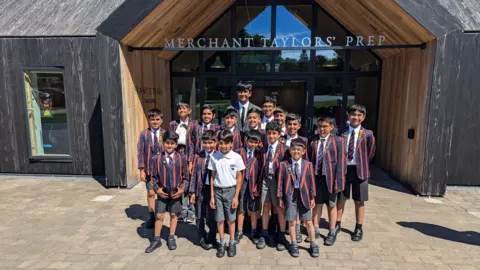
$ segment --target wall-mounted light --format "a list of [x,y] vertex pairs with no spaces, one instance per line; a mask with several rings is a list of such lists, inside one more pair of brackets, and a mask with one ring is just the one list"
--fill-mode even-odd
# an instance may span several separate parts
[[220,58],[220,56],[216,56],[216,60],[215,61],[210,67],[214,69],[224,69],[225,67]]

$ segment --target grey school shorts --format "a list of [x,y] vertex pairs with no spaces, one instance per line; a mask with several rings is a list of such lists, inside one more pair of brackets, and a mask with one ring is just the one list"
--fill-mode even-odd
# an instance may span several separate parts
[[181,212],[182,210],[182,206],[181,197],[176,199],[168,198],[169,199],[164,199],[159,196],[157,196],[157,198],[155,208],[155,213],[157,214],[161,214],[166,212],[171,213],[172,213],[178,216]]
[[368,180],[362,180],[358,178],[356,166],[349,165],[347,168],[347,173],[345,187],[343,191],[339,193],[338,198],[340,200],[346,200],[350,199],[350,193],[352,194],[351,198],[355,201],[368,201]]
[[274,175],[270,175],[266,177],[262,183],[262,202],[267,203],[272,203],[273,206],[277,206],[279,205],[279,201],[277,195],[277,183],[275,178]]
[[285,198],[284,203],[285,201],[285,208],[286,208],[285,212],[286,220],[289,221],[295,221],[298,215],[301,221],[305,221],[312,220],[312,213],[311,209],[307,209],[303,204],[301,200],[300,193],[299,189],[295,189],[292,197],[284,196]]
[[338,194],[336,193],[331,194],[328,189],[325,176],[316,176],[316,191],[315,204],[327,204],[328,207],[334,207],[336,206]]
[[146,177],[146,181],[145,183],[147,192],[148,191],[153,190],[153,188],[152,177],[149,175],[147,175]]
[[215,202],[215,220],[218,222],[227,220],[228,221],[236,221],[236,209],[232,208],[232,202],[235,196],[236,189],[235,185],[231,187],[224,188],[216,187],[214,188]]

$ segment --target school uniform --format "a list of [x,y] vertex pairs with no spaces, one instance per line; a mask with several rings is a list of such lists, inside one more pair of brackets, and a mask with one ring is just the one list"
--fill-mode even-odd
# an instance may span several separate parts
[[237,117],[238,115],[238,121],[237,125],[241,132],[242,131],[248,130],[248,110],[255,108],[261,111],[261,108],[257,106],[249,101],[248,101],[244,104],[239,103],[241,102],[236,102],[231,105],[238,111]]
[[260,149],[249,150],[246,146],[236,151],[242,158],[243,161],[246,166],[246,169],[244,175],[244,182],[241,189],[239,197],[239,202],[238,211],[243,212],[249,211],[256,212],[260,210],[260,200],[258,196],[256,198],[254,195],[255,193],[260,194],[261,186],[261,181],[259,181],[260,163]]
[[370,178],[369,161],[374,158],[375,148],[375,139],[372,131],[366,129],[361,126],[354,128],[350,126],[342,135],[345,141],[346,147],[345,153],[347,157],[347,170],[346,183],[343,192],[339,195],[339,199],[344,200],[350,199],[350,191],[352,194],[352,199],[356,201],[368,201],[368,179]]
[[264,115],[262,119],[261,125],[261,129],[266,129],[266,127],[267,123],[268,123],[274,120],[274,117],[272,113],[272,116],[269,118],[268,118]]
[[[263,129],[258,127],[254,130],[258,130],[259,131],[261,135],[261,139],[259,143],[259,148],[262,148],[263,146],[266,142],[266,131]],[[245,146],[247,142],[247,134],[250,129],[242,133],[243,141],[243,145]]]
[[[285,159],[291,158],[291,156],[288,150],[291,144],[291,142],[293,139],[300,138],[307,147],[308,145],[308,139],[302,136],[297,135],[296,137],[290,137],[287,133],[287,135],[281,137],[281,139],[284,143],[287,150],[286,153],[286,157]],[[302,158],[309,160],[309,158],[307,154],[307,152],[306,151]]]
[[[240,149],[243,145],[242,140],[242,136],[241,132],[238,128],[234,127],[230,128],[232,129],[228,129],[232,132],[233,136],[233,145],[232,149],[235,150]],[[223,126],[221,130],[227,130],[228,128]],[[217,137],[220,131],[220,129],[217,133]]]
[[186,189],[188,185],[187,181],[189,180],[187,165],[187,158],[179,153],[175,152],[169,154],[165,152],[159,155],[152,167],[152,177],[153,189],[157,194],[159,189],[163,189],[164,192],[170,195],[170,197],[166,199],[157,196],[157,198],[155,210],[156,214],[168,212],[178,214],[181,212],[182,208],[182,202],[181,204],[182,197],[175,199],[171,198],[176,189]]
[[343,190],[345,186],[347,166],[347,162],[345,152],[345,143],[343,138],[330,134],[324,138],[317,136],[310,143],[308,149],[308,155],[315,169],[315,179],[316,191],[315,204],[326,204],[330,207],[335,207],[337,202],[337,193],[335,193],[335,189]]
[[262,164],[260,173],[262,181],[262,203],[271,203],[274,205],[278,205],[277,188],[278,188],[277,179],[277,172],[280,165],[280,162],[284,160],[285,156],[285,145],[278,140],[273,144],[265,144],[261,152],[261,156]]
[[202,143],[202,136],[205,131],[210,130],[217,132],[219,126],[213,123],[206,124],[201,121],[197,121],[197,122],[193,131],[194,152],[194,154],[198,154],[203,150]]
[[[215,212],[209,205],[211,197],[210,184],[210,172],[208,169],[209,164],[215,151],[208,153],[203,149],[199,154],[195,155],[193,163],[193,172],[190,183],[189,193],[194,194],[196,198],[195,211],[197,229],[199,236],[211,242],[215,241],[217,231],[217,227],[215,219]],[[206,224],[209,230],[208,236],[207,234],[205,228]]]
[[169,130],[177,133],[179,136],[177,152],[186,156],[188,161],[191,162],[193,161],[194,147],[194,139],[193,132],[196,123],[192,119],[188,118],[186,122],[182,122],[181,120],[175,120],[170,122],[169,126]]
[[282,198],[285,204],[285,216],[287,221],[295,221],[298,215],[301,221],[312,220],[312,212],[310,206],[310,201],[314,198],[316,194],[314,176],[314,172],[312,163],[302,158],[296,161],[291,158],[280,163],[278,173],[278,184],[277,197]]
[[215,218],[217,222],[226,220],[229,221],[236,221],[236,209],[232,208],[232,202],[235,196],[236,190],[236,176],[237,172],[245,170],[245,165],[241,156],[237,153],[233,151],[230,151],[225,154],[219,152],[215,152],[212,157],[208,166],[208,169],[216,172],[214,180],[214,196],[216,208],[215,209]]
[[138,153],[137,151],[138,169],[144,169],[146,176],[146,186],[147,190],[152,190],[153,186],[151,180],[152,170],[151,172],[151,167],[153,163],[156,159],[159,154],[163,152],[163,145],[162,143],[163,139],[163,135],[165,131],[160,127],[157,131],[151,128],[143,130],[140,134],[139,139],[137,145]]

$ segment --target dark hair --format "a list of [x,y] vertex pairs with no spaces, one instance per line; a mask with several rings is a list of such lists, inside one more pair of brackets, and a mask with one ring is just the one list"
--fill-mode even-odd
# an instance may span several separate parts
[[184,107],[190,108],[190,105],[188,103],[180,102],[177,104],[176,110],[177,110],[182,106],[186,106]]
[[172,140],[176,143],[178,142],[179,136],[176,132],[168,130],[169,131],[166,131],[163,135],[163,140],[164,142],[168,140]]
[[286,122],[298,120],[299,122],[300,124],[301,122],[301,118],[298,114],[292,113],[288,113],[286,116]]
[[204,104],[206,105],[203,105],[200,111],[201,116],[202,115],[204,110],[208,109],[212,111],[213,114],[216,114],[216,110],[215,109],[212,105],[208,104]]
[[274,120],[269,122],[266,125],[266,131],[267,131],[271,130],[276,131],[280,133],[282,132],[282,128],[279,122],[280,121]]
[[248,141],[250,139],[256,141],[261,141],[262,137],[261,133],[257,130],[250,130],[246,133],[246,137]]
[[224,112],[224,117],[230,116],[233,115],[237,116],[238,112],[233,106],[228,106],[226,109],[225,114]]
[[261,119],[263,116],[263,111],[259,109],[254,107],[254,108],[249,109],[247,113],[247,117],[250,113],[257,113]]
[[274,114],[278,113],[282,113],[287,114],[287,111],[281,106],[277,106],[276,111],[275,109]]
[[300,138],[294,138],[296,139],[292,139],[290,146],[290,147],[294,147],[296,146],[301,147],[305,149],[306,147],[306,145],[304,141]]
[[252,85],[247,83],[245,83],[241,81],[237,84],[236,89],[237,92],[245,90],[252,91]]
[[355,104],[351,106],[348,109],[348,114],[352,113],[353,112],[359,112],[363,114],[365,117],[366,115],[366,110],[365,106],[359,104]]
[[277,102],[275,98],[270,96],[266,96],[264,99],[263,104],[267,103],[271,103],[275,106],[277,106]]
[[205,130],[207,131],[203,132],[201,139],[202,141],[211,140],[215,141],[217,140],[216,136],[216,132],[213,130]]
[[229,130],[222,130],[218,135],[218,140],[221,141],[228,143],[233,143],[233,137],[234,139],[233,133]]
[[163,118],[163,114],[162,111],[156,108],[152,108],[154,109],[149,110],[147,114],[147,118],[159,116],[162,118]]
[[317,127],[320,122],[328,122],[331,126],[332,124],[333,128],[331,132],[331,134],[336,134],[337,129],[336,126],[335,119],[331,117],[325,116],[319,116],[317,120]]

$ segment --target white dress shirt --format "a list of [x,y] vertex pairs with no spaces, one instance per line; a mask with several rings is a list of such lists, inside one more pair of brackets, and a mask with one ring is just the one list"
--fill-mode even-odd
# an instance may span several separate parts
[[298,135],[294,136],[296,137],[291,137],[288,135],[287,135],[286,139],[286,143],[285,141],[287,147],[290,147],[291,143],[292,140],[298,138]]
[[[160,128],[156,130],[152,128],[151,127],[151,131],[152,135],[151,133],[152,142],[154,142],[155,136],[154,132],[156,131],[157,138],[160,144],[161,139],[160,138],[160,130],[161,130]],[[152,146],[153,148],[153,145]]]
[[181,145],[186,145],[186,139],[187,129],[181,126],[184,124],[188,127],[188,120],[185,122],[180,121],[179,125],[178,125],[176,130],[174,131],[179,135],[178,144]]
[[235,127],[231,127],[233,128],[230,128],[230,130],[233,134],[235,130]]
[[358,142],[359,133],[361,128],[361,126],[354,128],[350,126],[349,126],[347,139],[346,143],[347,153],[348,156],[348,148],[352,131],[353,129],[354,131],[354,146],[353,159],[350,161],[347,160],[347,165],[358,165],[359,163],[358,158],[357,160],[356,154]]
[[274,116],[273,115],[269,118],[268,118],[265,116],[263,116],[261,126],[261,128],[265,130],[266,128],[267,123],[272,121],[274,120]]
[[286,127],[282,127],[282,131],[281,134],[283,137],[286,133],[287,135],[287,131]]
[[[321,144],[321,139],[326,139],[325,140],[323,144],[323,148],[325,152],[326,143],[328,142],[328,141],[330,134],[328,135],[324,138],[322,138],[320,135],[320,141],[319,139],[318,143],[319,141],[316,151],[318,157],[318,152],[320,151],[320,147],[322,143]],[[320,164],[320,160],[316,160],[315,168],[317,169],[315,171],[317,175],[317,172],[322,168],[319,168]]]
[[169,156],[170,156],[172,161],[173,161],[175,153],[175,151],[173,152],[170,154],[169,154],[166,152],[164,152],[164,154],[166,161],[167,165],[169,165],[170,161],[171,160],[166,157]]

